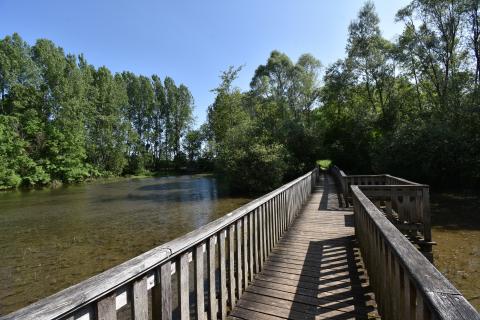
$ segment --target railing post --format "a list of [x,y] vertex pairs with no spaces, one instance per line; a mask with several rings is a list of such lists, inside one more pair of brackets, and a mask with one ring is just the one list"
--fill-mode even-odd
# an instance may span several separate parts
[[431,244],[432,240],[431,231],[431,217],[430,204],[429,187],[424,187],[422,191],[422,212],[424,228],[423,232],[424,236],[424,240],[427,242],[425,250],[427,259],[433,262],[432,246]]
[[[195,258],[195,286],[196,298],[197,320],[205,320],[205,307],[204,284],[204,253],[203,249],[204,247],[204,243],[200,243],[200,244],[196,246],[195,251],[194,260]],[[161,318],[153,318],[156,320],[161,320]]]

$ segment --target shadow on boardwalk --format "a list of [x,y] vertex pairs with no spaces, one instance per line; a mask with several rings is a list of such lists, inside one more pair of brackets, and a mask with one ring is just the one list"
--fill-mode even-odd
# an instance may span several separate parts
[[254,281],[247,289],[232,314],[232,319],[263,319],[267,320],[282,319],[336,319],[366,319],[376,317],[375,303],[368,283],[368,279],[362,266],[360,252],[356,246],[353,225],[353,212],[340,209],[338,198],[333,180],[326,176],[322,184],[316,187],[315,191],[290,229],[275,247],[261,273],[257,275]]

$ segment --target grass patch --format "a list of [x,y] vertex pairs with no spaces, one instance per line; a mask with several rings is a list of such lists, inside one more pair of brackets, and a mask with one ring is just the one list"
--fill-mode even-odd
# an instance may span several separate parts
[[326,170],[331,166],[332,162],[332,161],[328,159],[325,159],[321,160],[317,160],[317,164],[319,165],[320,169]]

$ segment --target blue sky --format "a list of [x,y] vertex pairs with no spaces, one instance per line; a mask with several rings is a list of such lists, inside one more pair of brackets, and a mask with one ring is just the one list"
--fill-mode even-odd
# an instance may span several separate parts
[[[79,1],[57,0],[0,0],[0,37],[17,32],[32,45],[38,37],[52,40],[67,52],[76,54],[83,53],[89,62],[97,67],[104,65],[114,72],[126,70],[145,75],[158,74],[162,79],[169,74],[178,84],[183,83],[189,87],[195,99],[196,125],[201,124],[205,119],[207,106],[213,102],[213,94],[209,91],[218,85],[218,75],[230,65],[246,65],[235,85],[246,90],[257,66],[266,62],[270,52],[275,49],[284,52],[295,61],[302,53],[311,53],[327,65],[344,56],[348,27],[351,20],[355,18],[364,1],[350,0],[323,1],[319,0],[279,0],[195,1],[180,0],[172,1],[150,0],[85,0]],[[381,20],[381,29],[386,39],[392,39],[401,32],[402,25],[394,22],[395,12],[409,2],[405,0],[374,1]]]

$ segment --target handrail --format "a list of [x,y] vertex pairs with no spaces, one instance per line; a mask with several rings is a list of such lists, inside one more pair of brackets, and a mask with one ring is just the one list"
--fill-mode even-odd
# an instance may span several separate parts
[[365,175],[347,175],[341,170],[337,166],[333,166],[331,171],[337,182],[341,187],[343,192],[343,198],[347,208],[352,201],[352,196],[351,187],[355,185],[359,185],[364,194],[380,208],[381,207],[387,217],[393,223],[418,246],[425,256],[431,261],[433,261],[432,246],[431,225],[429,191],[429,186],[387,174]]
[[[231,309],[254,275],[262,269],[263,263],[272,249],[307,199],[318,179],[319,169],[315,168],[304,175],[200,228],[151,250],[93,277],[3,317],[0,320],[27,319],[45,320],[60,319],[93,319],[97,318],[116,319],[116,311],[127,304],[127,299],[131,299],[132,311],[136,319],[146,319],[148,315],[148,290],[152,288],[152,305],[153,313],[162,314],[166,319],[170,319],[173,307],[171,285],[173,272],[177,272],[179,309],[182,319],[188,319],[190,313],[188,264],[190,260],[195,260],[195,270],[197,299],[196,303],[198,319],[216,318],[217,312],[226,315],[227,301]],[[203,263],[204,251],[208,251],[208,263],[209,299],[204,298],[204,279]],[[220,264],[221,287],[216,287],[216,266]],[[205,300],[210,304],[205,314]],[[220,302],[216,297],[220,291]],[[224,247],[228,241],[229,248]]]
[[338,166],[334,165],[330,167],[330,171],[332,174],[334,178],[334,180],[337,186],[342,192],[343,205],[344,207],[348,207],[349,205],[348,201],[346,198],[348,191],[348,186],[346,183],[346,175]]
[[389,183],[394,184],[398,184],[415,185],[422,185],[420,184],[415,182],[402,178],[394,176],[387,174],[385,174],[385,177],[388,185]]
[[355,216],[355,231],[369,276],[369,280],[374,292],[380,315],[386,319],[480,319],[480,316],[464,297],[403,235],[380,211],[362,191],[360,186],[351,186]]

